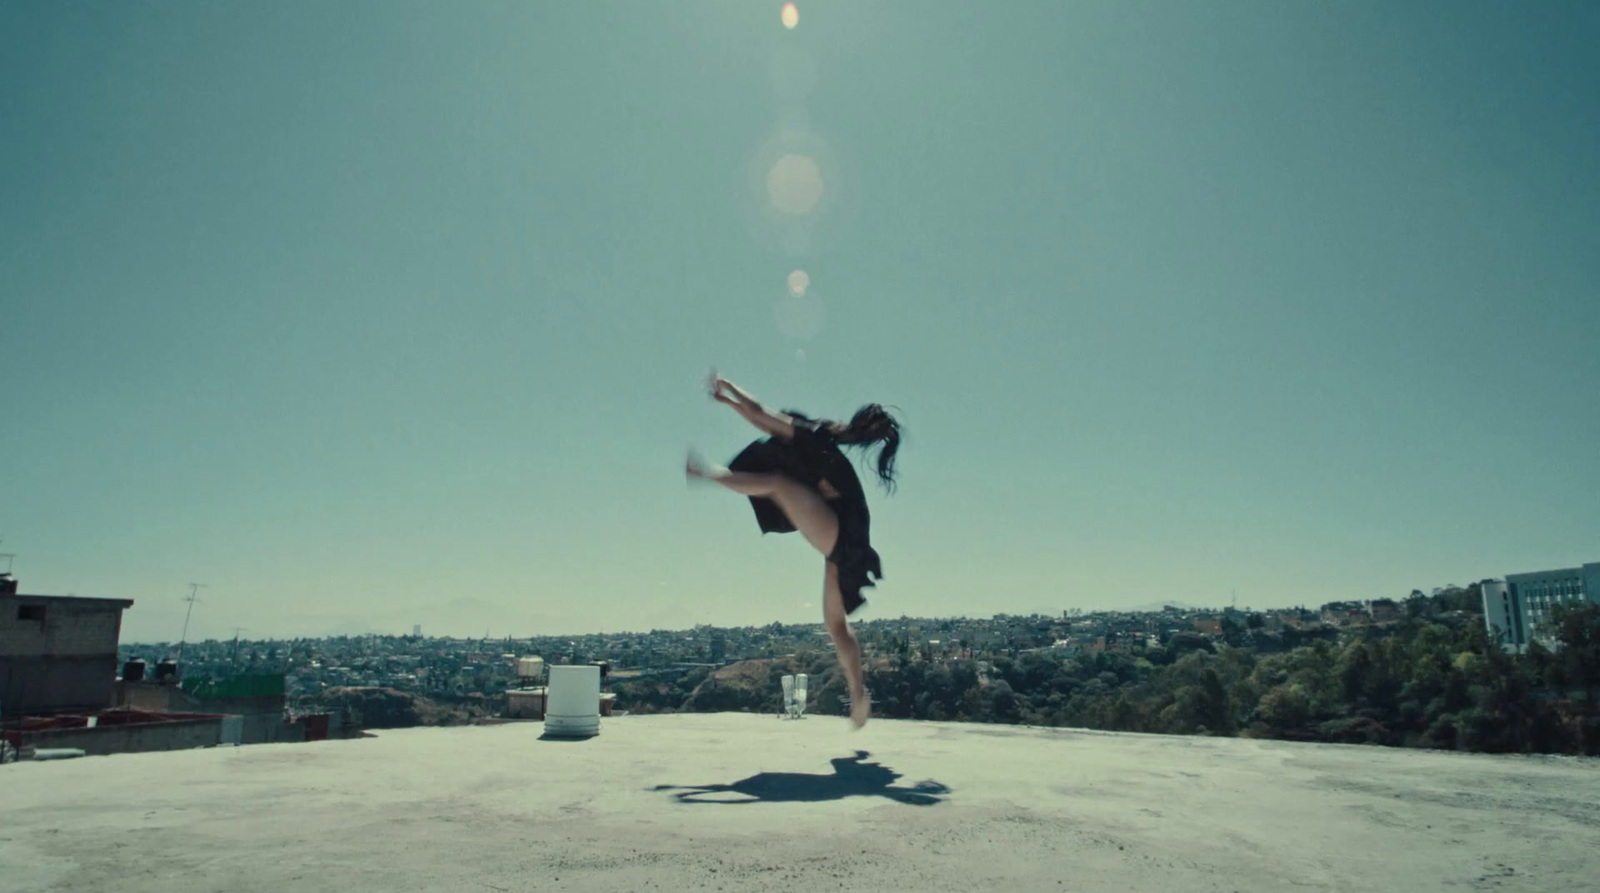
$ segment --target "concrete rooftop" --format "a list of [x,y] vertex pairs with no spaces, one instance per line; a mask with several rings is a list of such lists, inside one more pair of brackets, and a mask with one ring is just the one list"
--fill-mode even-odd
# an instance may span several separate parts
[[671,891],[1165,891],[1592,891],[1600,872],[1600,760],[1484,756],[1360,747],[877,720],[856,734],[837,716],[786,722],[767,716],[722,714],[608,717],[598,738],[542,742],[539,723],[378,732],[378,738],[98,757],[0,766],[0,891],[161,891]]

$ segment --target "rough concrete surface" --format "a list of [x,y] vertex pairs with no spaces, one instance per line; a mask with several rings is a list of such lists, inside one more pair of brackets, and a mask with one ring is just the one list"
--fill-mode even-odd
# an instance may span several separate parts
[[1591,891],[1600,887],[1600,759],[1471,755],[1364,747],[879,720],[852,734],[841,718],[818,716],[795,722],[742,714],[619,717],[605,720],[599,737],[581,741],[543,741],[539,724],[391,731],[366,739],[111,756],[0,767],[0,891],[104,891],[614,891],[665,890],[785,891],[1162,890],[1205,891]]

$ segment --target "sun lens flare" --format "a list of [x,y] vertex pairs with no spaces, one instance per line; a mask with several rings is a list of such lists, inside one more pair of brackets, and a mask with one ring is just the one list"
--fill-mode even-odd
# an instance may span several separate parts
[[784,337],[801,341],[811,340],[822,331],[826,322],[826,306],[817,296],[810,294],[802,296],[787,295],[772,306],[777,328]]
[[808,156],[796,154],[788,154],[779,158],[768,171],[767,184],[769,198],[774,208],[783,213],[796,216],[808,214],[815,208],[825,188],[817,162]]
[[782,7],[781,14],[781,21],[785,28],[791,30],[798,26],[799,14],[796,6],[793,2],[789,2]]

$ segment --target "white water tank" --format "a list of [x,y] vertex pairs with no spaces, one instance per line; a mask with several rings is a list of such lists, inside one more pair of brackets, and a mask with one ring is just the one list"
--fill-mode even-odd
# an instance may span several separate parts
[[548,700],[545,715],[545,734],[554,737],[587,738],[598,734],[600,719],[599,702],[600,674],[598,665],[556,665],[549,668]]
[[525,679],[536,679],[542,676],[544,669],[544,663],[542,657],[524,657],[517,660],[517,672],[519,677]]

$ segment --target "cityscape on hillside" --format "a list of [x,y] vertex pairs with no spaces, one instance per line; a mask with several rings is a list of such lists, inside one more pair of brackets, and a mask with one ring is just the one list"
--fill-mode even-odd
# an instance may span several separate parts
[[[773,624],[757,627],[727,628],[703,625],[688,629],[625,633],[489,638],[428,637],[420,627],[408,636],[347,636],[274,640],[209,640],[182,644],[185,675],[216,677],[244,673],[283,672],[291,695],[310,695],[332,687],[377,686],[425,693],[496,694],[518,686],[517,660],[534,655],[554,665],[607,661],[610,678],[676,674],[692,668],[790,656],[802,650],[831,648],[823,624]],[[1128,653],[1160,647],[1180,633],[1191,633],[1229,645],[1276,651],[1319,638],[1336,637],[1341,629],[1384,625],[1406,616],[1406,600],[1382,598],[1264,611],[1169,606],[1157,611],[1064,611],[1058,616],[997,615],[987,619],[906,617],[865,621],[855,627],[865,658],[904,648],[928,661],[980,660],[1042,652],[1061,658],[1104,652]],[[153,665],[178,654],[178,643],[127,643],[120,645],[120,660],[142,659]],[[1435,588],[1432,595],[1449,600],[1460,615],[1481,613],[1480,586]]]
[[[1236,735],[1481,750],[1592,752],[1600,748],[1600,603],[1600,562],[1379,598],[1266,610],[1168,605],[1155,609],[948,618],[907,616],[861,621],[854,630],[875,713],[881,717],[1086,727],[1114,730]],[[674,712],[779,712],[793,707],[788,679],[808,678],[816,712],[830,713],[849,703],[828,628],[820,623],[491,638],[430,637],[417,625],[410,635],[144,642],[120,640],[121,622],[132,600],[25,594],[9,571],[0,575],[0,707],[16,727],[2,736],[15,751],[43,738],[90,745],[84,752],[193,746],[192,742],[253,743],[312,740],[382,728],[544,718],[559,670],[597,671],[597,715]],[[112,726],[137,737],[138,747],[111,736]]]

